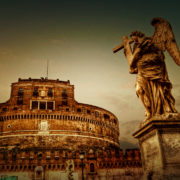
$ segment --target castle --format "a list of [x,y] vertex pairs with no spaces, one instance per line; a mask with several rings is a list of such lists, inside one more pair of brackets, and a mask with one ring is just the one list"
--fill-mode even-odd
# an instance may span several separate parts
[[[139,179],[142,174],[142,167],[139,149],[127,149],[125,153],[120,149],[119,136],[119,125],[117,117],[110,112],[102,108],[77,102],[74,97],[74,86],[70,84],[70,81],[50,80],[46,78],[36,79],[19,79],[18,82],[12,83],[10,99],[6,102],[0,104],[0,180],[53,180],[76,179],[85,179],[89,180],[94,179],[100,180],[121,179]],[[84,156],[80,159],[81,154]]]

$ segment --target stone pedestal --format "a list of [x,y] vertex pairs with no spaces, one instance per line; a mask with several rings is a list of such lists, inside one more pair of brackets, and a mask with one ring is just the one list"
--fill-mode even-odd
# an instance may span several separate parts
[[143,180],[180,180],[180,114],[174,113],[175,114],[170,114],[158,116],[145,121],[140,125],[139,129],[132,135],[136,138],[138,138],[140,147],[144,173]]

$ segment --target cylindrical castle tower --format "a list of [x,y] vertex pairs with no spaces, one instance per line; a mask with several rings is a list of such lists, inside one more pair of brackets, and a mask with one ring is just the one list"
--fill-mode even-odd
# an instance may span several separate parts
[[101,148],[105,148],[110,146],[119,147],[119,128],[118,119],[110,112],[104,109],[91,105],[79,103],[74,99],[74,86],[68,81],[52,80],[41,78],[43,79],[21,79],[17,82],[12,84],[10,99],[6,102],[0,104],[0,145],[1,149],[7,145],[12,149],[19,146],[22,149],[50,148],[72,150],[70,151],[81,149],[85,150],[94,147]]
[[82,168],[84,168],[84,173],[85,179],[90,180],[97,178],[102,179],[110,178],[108,172],[112,171],[111,177],[126,178],[126,168],[136,168],[131,170],[133,174],[138,180],[141,175],[141,168],[140,151],[135,149],[128,152],[124,155],[122,150],[119,145],[119,126],[118,119],[110,112],[102,108],[91,105],[79,103],[74,99],[74,86],[68,81],[51,80],[42,78],[40,79],[19,79],[18,82],[12,83],[10,99],[6,102],[0,104],[0,179],[27,180],[58,180],[73,179],[69,177],[73,174],[74,180],[82,179],[83,175]]

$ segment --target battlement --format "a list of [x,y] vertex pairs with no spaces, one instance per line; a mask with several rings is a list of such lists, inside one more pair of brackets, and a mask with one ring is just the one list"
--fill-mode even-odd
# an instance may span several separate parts
[[69,80],[65,81],[62,81],[58,79],[55,80],[42,77],[40,79],[36,79],[29,77],[31,78],[26,79],[22,79],[20,78],[19,77],[18,82],[32,82],[30,81],[37,82],[46,82],[59,83],[63,83],[69,85],[70,85],[70,81]]

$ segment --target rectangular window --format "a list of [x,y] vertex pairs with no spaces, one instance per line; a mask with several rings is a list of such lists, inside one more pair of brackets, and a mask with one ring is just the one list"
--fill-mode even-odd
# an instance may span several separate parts
[[104,114],[104,119],[110,119],[110,116],[106,114]]
[[7,111],[7,108],[3,108],[2,111],[5,112]]
[[38,101],[32,101],[32,109],[38,109]]
[[66,108],[66,112],[69,112],[69,108]]
[[63,89],[62,94],[62,98],[65,99],[67,98],[67,93],[65,89]]
[[17,105],[23,105],[23,97],[19,96],[17,100]]
[[52,102],[47,102],[47,109],[52,110],[54,109],[54,103]]
[[67,100],[63,100],[62,103],[62,105],[67,106],[68,104]]
[[33,92],[33,96],[38,97],[39,96],[38,87],[35,87]]
[[20,88],[19,87],[18,96],[23,96],[24,92],[23,94],[23,90],[24,89]]
[[40,104],[40,108],[41,110],[45,110],[46,108],[46,102],[41,101]]
[[13,110],[17,110],[19,108],[15,107],[14,106]]
[[48,91],[48,95],[49,97],[53,97],[53,92],[52,88],[49,88]]
[[17,105],[23,105],[23,94],[24,96],[23,89],[21,88],[19,88],[18,92],[17,101]]
[[79,107],[77,110],[78,113],[81,113],[81,109]]

